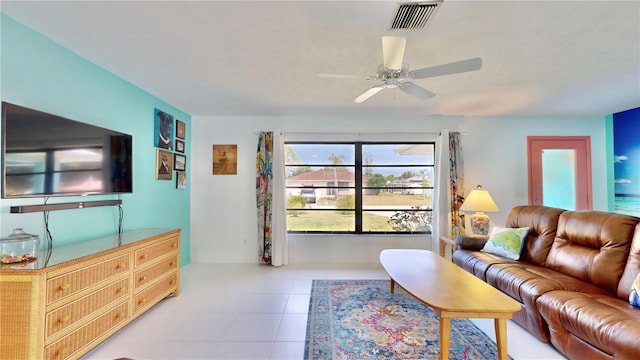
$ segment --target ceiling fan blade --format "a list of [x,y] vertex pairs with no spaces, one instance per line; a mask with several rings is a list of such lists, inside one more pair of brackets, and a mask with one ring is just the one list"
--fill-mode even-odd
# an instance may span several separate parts
[[316,76],[318,78],[326,78],[347,79],[351,79],[362,80],[360,79],[369,80],[376,79],[376,76],[370,75],[347,74],[325,73],[317,73]]
[[465,72],[473,71],[481,69],[482,65],[482,61],[480,57],[439,65],[415,70],[409,72],[408,77],[415,79],[420,79]]
[[398,85],[399,89],[409,95],[419,100],[425,100],[434,96],[435,94],[411,82],[403,82]]
[[404,52],[406,43],[406,38],[402,37],[394,36],[383,36],[382,39],[383,59],[384,67],[389,70],[394,71],[400,71],[402,67],[403,63]]
[[366,91],[362,94],[355,98],[354,101],[356,103],[361,103],[365,101],[382,90],[387,86],[383,84],[380,85],[376,86],[375,86]]

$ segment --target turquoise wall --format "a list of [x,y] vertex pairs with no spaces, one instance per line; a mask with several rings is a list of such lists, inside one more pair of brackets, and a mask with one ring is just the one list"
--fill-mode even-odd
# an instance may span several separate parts
[[607,186],[608,212],[615,212],[615,186],[614,181],[615,177],[614,170],[614,152],[613,129],[613,114],[605,116],[606,146]]
[[[189,162],[191,119],[190,115],[79,56],[49,39],[2,14],[0,19],[1,35],[0,96],[2,100],[133,135],[133,193],[121,195],[124,213],[123,230],[142,228],[182,228],[181,260],[183,265],[190,262],[190,196],[189,176],[187,173],[187,190],[176,189],[174,172],[172,181],[155,180],[154,107],[164,111],[186,123],[186,155]],[[49,227],[55,247],[116,233],[118,216],[116,207],[98,208],[78,209],[49,212]],[[25,199],[0,200],[0,236],[8,235],[14,227],[23,227],[28,232],[40,235],[44,240],[44,221],[42,213],[22,214],[10,214],[10,206],[44,203],[44,198]],[[117,199],[118,195],[101,195],[85,197],[57,197],[48,199],[48,203]]]

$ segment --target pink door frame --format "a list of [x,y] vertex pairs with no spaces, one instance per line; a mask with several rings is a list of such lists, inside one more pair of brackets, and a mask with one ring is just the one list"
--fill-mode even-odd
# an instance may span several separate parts
[[592,186],[591,165],[590,136],[527,136],[528,175],[529,185],[528,193],[530,205],[543,205],[542,190],[542,151],[546,149],[570,149],[575,150],[576,158],[575,170],[576,178],[576,210],[592,210]]

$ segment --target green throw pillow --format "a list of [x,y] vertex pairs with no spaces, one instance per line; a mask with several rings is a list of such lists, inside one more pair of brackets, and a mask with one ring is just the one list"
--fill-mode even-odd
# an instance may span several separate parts
[[634,281],[632,285],[630,294],[629,299],[630,304],[637,307],[640,307],[640,273],[639,273]]
[[528,227],[516,228],[509,228],[493,227],[489,238],[481,251],[515,260],[518,260],[522,251],[529,228]]

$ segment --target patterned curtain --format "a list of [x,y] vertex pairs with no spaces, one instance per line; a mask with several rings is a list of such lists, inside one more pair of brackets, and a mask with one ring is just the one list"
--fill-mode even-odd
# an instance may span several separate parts
[[273,188],[273,132],[261,132],[259,137],[256,160],[256,192],[259,250],[259,263],[272,264],[272,241],[273,237],[272,230],[272,210]]
[[451,235],[454,236],[461,234],[465,234],[465,220],[464,213],[459,210],[465,199],[464,194],[464,183],[463,158],[459,132],[451,132],[449,135],[449,176],[450,184],[449,188],[450,194],[450,202]]

